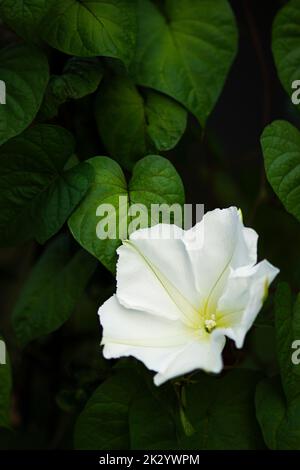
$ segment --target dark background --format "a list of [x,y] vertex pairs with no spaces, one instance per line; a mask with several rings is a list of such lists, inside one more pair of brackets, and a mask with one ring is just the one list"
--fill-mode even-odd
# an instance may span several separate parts
[[[265,178],[262,155],[259,140],[264,127],[275,119],[284,119],[299,125],[299,118],[278,79],[271,52],[271,26],[276,13],[284,1],[231,0],[231,4],[237,19],[239,31],[239,51],[228,77],[222,94],[210,118],[206,130],[201,130],[195,119],[190,116],[187,131],[178,146],[166,155],[176,167],[183,180],[186,191],[186,203],[205,203],[206,210],[234,205],[242,208],[245,223],[254,227],[261,236],[259,248],[261,255],[281,269],[280,278],[289,281],[295,292],[299,285],[299,249],[300,231],[299,224],[284,211]],[[32,343],[22,351],[17,346],[11,326],[10,316],[17,297],[36,260],[44,249],[34,241],[23,246],[2,250],[0,254],[0,330],[5,338],[14,367],[13,420],[16,432],[12,434],[2,431],[0,435],[0,448],[70,448],[73,422],[75,417],[97,384],[101,383],[111,365],[101,357],[99,346],[100,334],[96,309],[114,291],[115,283],[113,276],[99,265],[82,301],[67,324],[55,333]],[[61,108],[57,122],[70,129],[77,137],[78,155],[84,159],[90,156],[107,154],[97,133],[92,111],[93,96]],[[253,330],[247,341],[245,360],[257,367],[271,369],[276,367],[273,351],[269,346],[274,340],[274,329],[270,326],[263,340],[259,328]],[[62,53],[50,50],[51,73],[60,73],[66,58]],[[18,40],[12,31],[0,24],[0,46]],[[225,353],[228,364],[236,360],[236,353],[230,345]],[[267,322],[272,311],[268,303],[258,320]]]

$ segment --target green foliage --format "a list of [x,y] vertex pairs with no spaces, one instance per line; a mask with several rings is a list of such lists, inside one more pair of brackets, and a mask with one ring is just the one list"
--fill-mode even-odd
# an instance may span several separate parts
[[300,14],[300,0],[291,0],[279,11],[274,22],[272,36],[272,45],[273,53],[279,77],[288,95],[291,96],[293,92],[292,83],[296,80],[300,80],[300,32],[299,28]]
[[[75,432],[75,447],[79,449],[162,449],[256,449],[264,447],[254,412],[254,403],[252,399],[259,376],[255,373],[248,371],[234,371],[221,378],[211,377],[199,374],[193,382],[184,386],[184,411],[192,429],[190,433],[186,434],[178,412],[178,403],[174,389],[169,384],[157,389],[144,372],[139,374],[133,369],[122,369],[98,388],[88,402],[77,422]],[[97,432],[101,428],[101,433]]]
[[46,125],[38,125],[26,131],[21,135],[11,140],[0,148],[0,183],[2,190],[0,196],[0,240],[2,244],[10,244],[34,238],[43,243],[58,231],[89,188],[93,178],[91,166],[84,163],[69,168],[65,167],[74,150],[74,143],[72,135],[61,127]]
[[[4,248],[0,256],[0,329],[9,344],[10,360],[0,366],[0,448],[126,450],[131,449],[154,450],[279,449],[300,449],[300,366],[292,362],[293,342],[300,339],[300,297],[291,295],[299,292],[300,266],[300,123],[297,111],[281,91],[281,83],[291,97],[293,80],[300,80],[300,0],[289,0],[274,14],[278,1],[270,9],[255,9],[251,2],[233,2],[235,16],[228,0],[0,0],[0,92],[6,88],[6,104],[0,103],[0,245]],[[223,356],[225,370],[217,376],[196,372],[158,387],[153,385],[153,375],[132,358],[116,362],[104,360],[100,349],[101,337],[97,310],[115,290],[116,251],[129,231],[139,227],[133,224],[138,214],[130,212],[136,203],[142,215],[153,204],[184,204],[186,194],[188,202],[205,203],[206,209],[234,205],[242,208],[246,225],[252,225],[260,235],[260,259],[266,258],[279,267],[288,284],[279,284],[274,297],[273,289],[241,352],[228,340]],[[96,212],[100,204],[111,204],[116,210],[116,238],[100,240],[96,231],[106,215]],[[243,33],[243,45],[223,97],[216,106],[238,50],[238,30]],[[272,48],[276,70],[269,64],[266,38],[270,37],[273,23]],[[262,132],[261,143],[264,160],[259,153],[258,132]],[[151,220],[146,215],[142,227],[161,221]],[[263,163],[268,181],[276,194],[265,183]],[[267,10],[267,21],[257,16]],[[119,223],[125,222],[125,232],[120,231]],[[271,121],[279,115],[288,120]]]
[[[139,373],[136,369],[124,367],[119,370],[96,390],[86,405],[76,424],[74,437],[76,449],[95,449],[99,450],[116,449],[164,449],[177,448],[175,409],[176,399],[175,393],[170,386],[164,386],[159,392],[143,373]],[[96,431],[102,429],[101,433]]]
[[[93,167],[95,174],[95,179],[87,195],[69,220],[69,227],[76,240],[88,251],[101,261],[111,272],[115,272],[116,256],[116,249],[121,243],[121,239],[127,238],[127,233],[119,233],[119,224],[124,222],[127,227],[132,217],[128,213],[131,204],[143,204],[150,210],[151,204],[174,203],[184,204],[184,189],[180,178],[172,164],[162,157],[151,155],[139,161],[134,168],[131,180],[127,183],[121,168],[116,162],[106,157],[95,157],[87,161]],[[100,219],[96,217],[98,207],[101,203],[110,204],[115,207],[116,215],[116,224],[117,230],[113,237],[101,240],[97,237],[96,228]],[[105,230],[109,233],[109,227]]]
[[59,106],[71,99],[75,100],[82,98],[96,91],[97,88],[102,78],[103,72],[101,65],[98,59],[83,59],[74,57],[70,59],[66,64],[61,75],[56,75],[52,76],[49,82],[39,114],[39,118],[45,120],[55,117],[58,114]]
[[73,254],[67,237],[59,237],[51,243],[37,263],[23,289],[13,312],[13,322],[15,333],[22,347],[34,339],[53,332],[66,322],[80,299],[88,282],[96,267],[96,261],[82,249]]
[[263,380],[258,386],[256,396],[256,402],[257,416],[261,426],[265,441],[269,448],[283,450],[295,450],[299,449],[300,436],[300,379],[299,366],[292,363],[292,343],[299,338],[300,330],[300,297],[293,303],[290,289],[287,284],[280,284],[277,289],[275,303],[277,342],[277,351],[280,370],[280,378]]
[[213,450],[228,449],[258,449],[263,447],[260,431],[255,416],[253,397],[259,376],[255,373],[248,371],[236,370],[222,377],[213,377],[202,375],[198,382],[186,387],[186,413],[189,420],[195,430],[195,434],[189,439],[184,440],[188,448]]
[[42,19],[47,13],[51,5],[55,3],[55,0],[0,0],[0,17],[9,25],[21,36],[33,43],[40,44],[40,24]]
[[167,394],[163,397],[151,388],[147,389],[145,384],[144,386],[146,389],[132,402],[128,418],[128,422],[130,431],[130,449],[141,450],[145,449],[149,450],[162,449],[160,450],[179,449],[179,444],[177,438],[176,421],[174,418],[176,408],[170,411],[170,402],[176,398],[171,388],[167,388]]
[[[6,104],[0,106],[0,145],[12,137],[16,136],[26,128],[32,122],[36,115],[43,98],[49,77],[48,64],[46,57],[42,52],[25,45],[10,45],[0,50],[0,76],[6,85]],[[30,62],[30,67],[27,66]]]
[[226,0],[180,0],[165,0],[160,8],[149,0],[139,0],[137,51],[131,69],[132,75],[138,84],[153,88],[175,98],[197,117],[203,127],[214,106],[223,86],[226,76],[235,56],[237,45],[237,30],[232,12]]
[[114,77],[108,79],[100,88],[96,103],[95,112],[99,133],[110,154],[115,157],[126,167],[130,169],[137,160],[152,151],[167,151],[174,147],[182,136],[186,126],[186,112],[178,103],[164,95],[148,89],[139,90],[127,77]]
[[[108,380],[96,390],[88,402],[84,410],[77,421],[75,433],[75,447],[78,449],[100,450],[105,449],[116,449],[120,450],[129,448],[129,441],[128,414],[129,406],[133,396],[137,393],[139,384],[134,375],[129,378],[127,373],[121,373]],[[97,431],[101,428],[101,432]]]
[[83,57],[102,56],[117,58],[127,64],[131,61],[135,45],[136,15],[135,0],[102,0],[92,1],[56,0],[41,24],[43,38],[52,46],[67,54],[75,55]]
[[261,138],[261,142],[263,151],[267,176],[269,181],[277,195],[287,210],[291,213],[300,221],[300,133],[296,128],[286,121],[276,121],[266,127]]

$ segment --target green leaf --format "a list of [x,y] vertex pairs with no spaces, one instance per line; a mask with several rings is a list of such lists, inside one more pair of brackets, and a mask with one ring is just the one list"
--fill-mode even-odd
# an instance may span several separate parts
[[13,325],[17,338],[22,346],[39,337],[50,333],[56,330],[67,321],[81,297],[88,282],[96,267],[96,260],[84,251],[80,249],[77,253],[72,254],[70,243],[67,237],[61,236],[52,242],[35,265],[19,297],[13,312]]
[[145,99],[145,105],[146,121],[149,135],[154,144],[155,148],[160,151],[167,151],[173,148],[178,142],[182,136],[185,130],[187,122],[187,113],[184,108],[175,101],[164,95],[153,90],[144,90]]
[[291,0],[280,10],[276,17],[273,25],[272,38],[272,48],[276,66],[280,80],[289,96],[291,96],[294,92],[292,85],[294,81],[300,79],[300,32],[299,28],[300,16],[300,0]]
[[136,398],[130,406],[129,415],[129,422],[131,441],[131,449],[138,450],[170,450],[178,449],[178,443],[177,438],[176,425],[174,417],[167,408],[167,402],[159,402],[155,396],[146,390],[144,396]]
[[199,374],[201,381],[185,385],[185,408],[187,416],[195,431],[193,435],[183,436],[183,430],[178,427],[179,405],[173,387],[169,384],[156,388],[150,380],[150,374],[140,373],[134,365],[129,369],[118,369],[117,375],[106,381],[96,390],[78,419],[75,430],[75,448],[80,449],[107,450],[120,449],[162,450],[173,449],[258,449],[264,446],[255,416],[254,403],[254,396],[258,375],[248,371],[235,371],[222,378],[213,377],[203,374]]
[[203,127],[220,94],[230,67],[236,54],[237,44],[237,30],[234,17],[227,0],[166,0],[160,8],[148,0],[139,0],[138,21],[138,34],[136,55],[131,68],[132,75],[138,84],[152,88],[167,94],[181,103],[198,118],[200,123]]
[[186,415],[196,432],[189,438],[183,439],[182,444],[192,449],[211,450],[223,450],[258,449],[264,447],[255,415],[254,401],[255,389],[259,377],[256,373],[244,370],[235,370],[222,377],[215,377],[201,374],[198,383],[187,385],[185,389]]
[[39,37],[40,31],[39,27],[42,19],[47,13],[50,7],[56,0],[0,0],[0,15],[3,21],[9,25],[18,34],[29,41],[35,43],[39,43]]
[[24,45],[7,46],[0,50],[0,79],[5,82],[6,88],[6,104],[0,104],[0,145],[12,137],[22,132],[33,120],[38,112],[49,77],[48,63],[46,58],[42,52]]
[[261,426],[265,441],[269,448],[279,450],[300,450],[300,378],[298,374],[299,366],[292,363],[292,344],[294,340],[299,339],[300,309],[300,298],[299,294],[294,306],[292,301],[291,292],[288,285],[284,284],[279,284],[276,292],[275,301],[275,312],[277,343],[277,351],[280,369],[280,378],[266,379],[258,385],[256,395],[256,413]]
[[96,91],[101,80],[103,73],[101,65],[98,59],[88,58],[84,59],[78,58],[71,58],[64,68],[62,75],[55,75],[51,77],[46,92],[38,117],[44,120],[50,119],[56,116],[61,105],[67,101],[73,99],[79,99]]
[[[180,178],[172,164],[163,157],[151,155],[139,161],[134,167],[133,174],[128,186],[121,168],[117,163],[106,157],[95,157],[87,161],[95,170],[95,180],[87,195],[69,220],[69,227],[76,240],[88,251],[100,260],[111,272],[115,273],[116,255],[116,249],[121,243],[121,239],[127,238],[127,233],[123,234],[119,231],[119,221],[124,222],[126,227],[131,220],[127,213],[131,204],[144,204],[149,211],[151,204],[163,204],[184,203],[184,189]],[[114,239],[99,239],[96,234],[96,228],[100,219],[96,215],[97,207],[103,203],[112,205],[116,211],[116,226],[117,230]],[[120,206],[118,200],[122,197]]]
[[67,54],[88,57],[101,55],[121,59],[126,65],[131,61],[135,45],[136,33],[136,0],[57,0],[42,23],[43,37],[50,45]]
[[39,125],[25,131],[22,135],[10,140],[0,148],[0,243],[8,245],[20,242],[35,237],[41,244],[58,231],[85,194],[93,179],[93,174],[91,166],[85,163],[64,169],[66,164],[74,150],[74,142],[71,134],[63,128],[47,125]]
[[265,128],[261,138],[261,142],[264,158],[267,177],[275,192],[285,207],[287,211],[294,215],[300,222],[300,133],[296,128],[286,121],[276,121]]
[[280,449],[280,444],[278,447],[278,431],[285,417],[286,409],[286,405],[280,382],[275,379],[265,379],[258,384],[256,394],[256,408],[257,418],[260,424],[266,444],[271,450]]
[[158,389],[153,384],[151,375],[135,363],[131,363],[124,367],[116,367],[117,373],[98,387],[86,405],[76,424],[75,431],[75,449],[107,450],[140,449],[144,450],[157,449],[178,449],[176,430],[176,425],[174,416],[175,394],[171,386],[166,385]]
[[10,416],[11,412],[10,407],[10,401],[12,383],[10,362],[8,356],[5,345],[1,336],[0,337],[0,427],[10,428]]
[[300,396],[300,378],[297,372],[300,368],[300,367],[292,363],[292,344],[295,340],[300,339],[299,333],[300,311],[300,295],[293,305],[291,292],[288,285],[281,283],[277,289],[275,299],[275,319],[276,331],[277,351],[281,374],[281,378],[283,387],[286,397],[289,402]]
[[178,103],[166,96],[151,90],[139,90],[127,77],[113,77],[101,85],[97,98],[95,111],[98,128],[101,138],[109,152],[129,169],[135,162],[148,152],[169,150],[175,146],[181,137],[185,129],[187,116],[186,112]]
[[122,371],[106,381],[98,387],[86,405],[76,423],[74,440],[76,449],[85,450],[122,450],[130,448],[130,438],[128,418],[129,407],[132,401],[139,391],[140,383],[135,373],[131,373],[130,377],[126,371]]
[[[119,239],[113,240],[114,239],[101,240],[96,237],[96,228],[98,221],[96,214],[97,208],[101,203],[110,204],[118,208],[119,196],[127,196],[127,184],[123,172],[117,163],[106,157],[95,157],[87,161],[93,167],[95,174],[95,180],[86,196],[69,220],[69,227],[75,239],[88,251],[101,261],[107,268],[113,272],[115,271],[116,256],[115,252],[120,243]],[[117,210],[117,224],[119,221],[119,213]]]

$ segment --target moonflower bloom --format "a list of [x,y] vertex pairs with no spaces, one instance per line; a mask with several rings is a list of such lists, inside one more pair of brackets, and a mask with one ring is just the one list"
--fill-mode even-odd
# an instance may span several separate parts
[[[222,352],[227,337],[233,340],[238,348],[242,347],[246,335],[261,308],[271,283],[279,271],[266,260],[257,264],[257,234],[254,230],[244,227],[240,213],[235,207],[221,210],[217,209],[207,213],[199,223],[189,230],[185,231],[173,225],[159,224],[151,228],[137,230],[118,250],[117,279],[117,292],[99,308],[99,313],[103,331],[104,358],[118,358],[122,356],[132,356],[143,362],[148,368],[157,372],[154,378],[154,384],[159,385],[170,379],[197,369],[218,373],[223,369]],[[170,226],[176,236],[166,239]]]

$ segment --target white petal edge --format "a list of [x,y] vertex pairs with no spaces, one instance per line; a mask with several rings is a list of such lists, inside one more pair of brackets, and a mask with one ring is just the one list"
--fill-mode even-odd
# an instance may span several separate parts
[[169,364],[168,366],[155,375],[154,380],[155,385],[159,386],[169,380],[200,369],[206,372],[215,373],[215,374],[220,373],[223,368],[222,352],[226,341],[224,334],[214,337],[210,335],[205,341],[196,341],[187,345]]
[[258,235],[254,230],[244,227],[241,218],[240,211],[235,207],[231,207],[226,209],[216,209],[206,213],[201,221],[185,233],[184,240],[189,253],[194,274],[196,286],[202,298],[209,299],[214,302],[220,297],[227,279],[230,269],[248,265],[254,265],[257,260],[257,243]]
[[103,337],[102,344],[104,345],[103,354],[106,359],[132,356],[144,363],[147,368],[157,372],[153,382],[158,386],[168,380],[197,369],[202,369],[208,372],[217,373],[221,371],[223,366],[222,359],[222,352],[225,342],[225,337],[214,338],[210,335],[205,335],[205,338],[198,339],[194,330],[189,329],[179,321],[165,319],[143,312],[128,309],[119,303],[117,297],[113,296],[99,308],[100,321],[103,327]]
[[100,307],[99,312],[100,321],[103,328],[103,336],[102,343],[104,346],[103,354],[107,359],[116,358],[123,356],[133,356],[140,360],[149,368],[155,370],[159,370],[169,363],[169,359],[181,351],[187,343],[193,341],[195,333],[179,321],[175,320],[170,320],[141,311],[129,309],[120,304],[116,296],[113,296]]
[[265,260],[252,267],[248,266],[232,270],[228,279],[227,285],[222,296],[219,300],[217,310],[223,314],[225,328],[219,328],[212,333],[225,335],[235,341],[236,346],[239,348],[243,347],[245,337],[252,325],[262,307],[267,289],[279,272],[280,271],[267,261]]

